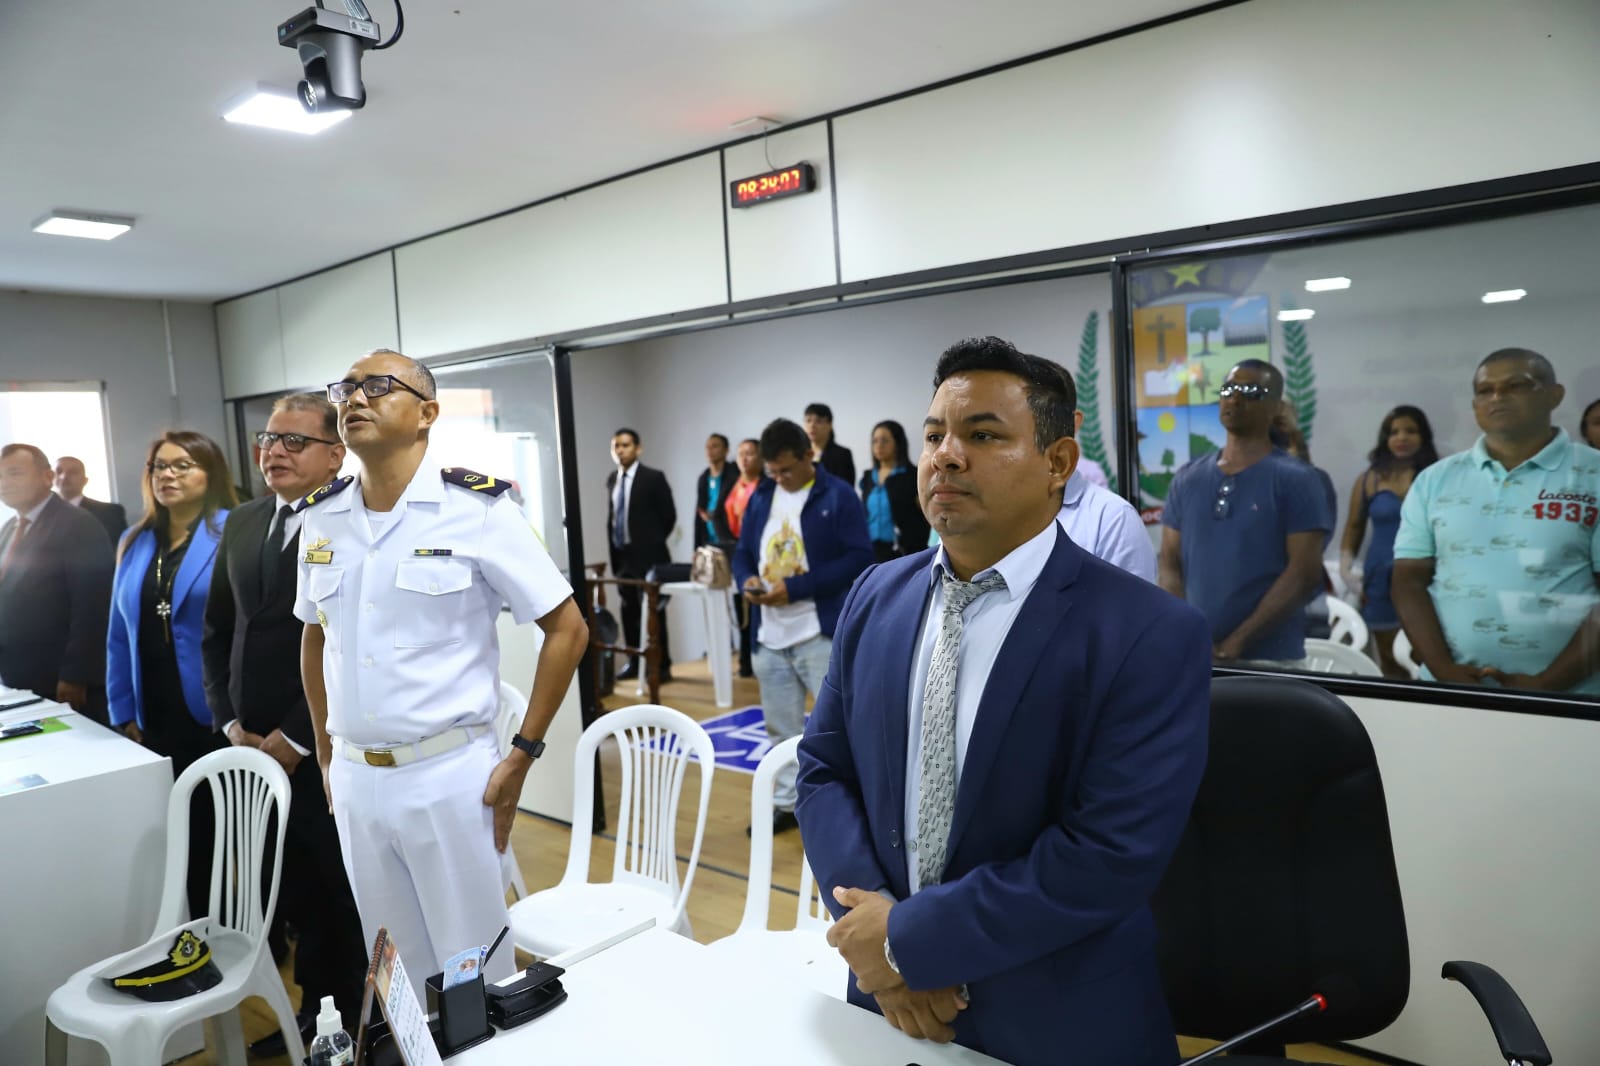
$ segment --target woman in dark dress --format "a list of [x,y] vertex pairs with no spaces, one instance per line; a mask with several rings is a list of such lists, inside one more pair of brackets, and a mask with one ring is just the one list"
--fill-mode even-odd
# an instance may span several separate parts
[[[223,454],[215,442],[197,432],[169,431],[153,442],[147,457],[143,517],[124,535],[118,552],[107,646],[107,693],[111,723],[153,751],[171,759],[175,778],[206,753],[228,746],[225,738],[216,732],[204,693],[201,650],[204,606],[222,526],[237,498]],[[198,789],[191,802],[188,887],[191,916],[207,914],[214,822],[209,789]]]
[[873,430],[871,440],[872,465],[862,476],[859,487],[867,513],[869,533],[873,542],[876,561],[881,562],[903,555],[914,554],[928,546],[930,527],[921,509],[917,494],[917,478],[915,466],[910,462],[908,441],[903,427],[897,421],[887,420],[878,423]]
[[[1401,624],[1389,593],[1394,560],[1394,544],[1399,525],[1402,502],[1417,473],[1438,460],[1432,430],[1425,414],[1414,406],[1402,405],[1389,412],[1382,421],[1376,447],[1369,455],[1369,468],[1358,478],[1353,488],[1341,548],[1341,575],[1350,589],[1361,588],[1361,611],[1376,644],[1382,670],[1387,677],[1404,678],[1410,676],[1393,658],[1393,643]],[[1373,530],[1359,583],[1354,572],[1354,560],[1360,550],[1369,519]]]

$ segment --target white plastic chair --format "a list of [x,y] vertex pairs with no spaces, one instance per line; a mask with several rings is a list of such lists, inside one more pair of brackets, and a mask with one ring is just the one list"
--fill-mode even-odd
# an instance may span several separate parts
[[[691,938],[693,933],[685,908],[703,843],[715,764],[714,744],[705,730],[688,716],[665,706],[645,704],[611,710],[586,729],[576,744],[572,835],[567,863],[560,884],[517,901],[510,909],[514,944],[542,959],[593,944],[653,916],[658,926]],[[619,750],[621,784],[612,879],[608,882],[589,882],[596,752],[602,740],[614,736]],[[690,754],[700,761],[700,803],[687,868],[680,887],[676,843],[679,804]]]
[[1392,647],[1392,655],[1396,663],[1408,672],[1409,676],[1414,679],[1419,679],[1421,672],[1421,664],[1416,660],[1410,640],[1404,629],[1399,629],[1396,633]]
[[794,736],[773,747],[758,765],[752,785],[749,884],[742,918],[737,930],[707,946],[733,965],[729,973],[765,973],[791,983],[798,981],[819,992],[843,1001],[846,996],[848,968],[840,954],[826,943],[826,931],[833,918],[821,900],[809,863],[802,857],[794,931],[775,931],[768,929],[773,857],[772,798],[777,775],[783,769],[795,765],[800,738]]
[[1305,643],[1305,669],[1314,672],[1363,676],[1382,676],[1381,667],[1362,651],[1354,647],[1328,640],[1306,638]]
[[[204,1019],[207,1042],[219,1063],[245,1063],[245,1049],[238,1007],[246,996],[262,996],[277,1016],[291,1062],[299,1063],[305,1054],[294,1012],[267,943],[268,922],[277,902],[290,790],[289,779],[277,761],[253,748],[229,747],[197,759],[176,781],[169,799],[165,872],[159,912],[151,938],[139,948],[81,969],[51,995],[46,1006],[46,1061],[49,1066],[66,1066],[68,1035],[96,1041],[106,1048],[113,1066],[144,1066],[165,1061],[164,1047],[173,1032]],[[150,949],[167,950],[181,929],[188,928],[205,940],[224,979],[209,990],[167,1002],[148,1002],[114,990],[105,980],[151,962]],[[211,789],[216,829],[207,917],[185,922],[190,796],[204,781]],[[271,815],[277,814],[267,899],[261,900]]]
[[1333,596],[1327,596],[1326,600],[1330,625],[1330,640],[1362,651],[1368,646],[1369,638],[1368,628],[1358,609],[1346,602]]
[[[527,698],[513,686],[502,681],[499,687],[500,698],[496,721],[496,734],[500,754],[503,759],[511,753],[511,741],[520,728],[527,710]],[[519,900],[529,895],[526,883],[510,844],[502,854],[502,871],[506,889],[514,893],[515,899]]]

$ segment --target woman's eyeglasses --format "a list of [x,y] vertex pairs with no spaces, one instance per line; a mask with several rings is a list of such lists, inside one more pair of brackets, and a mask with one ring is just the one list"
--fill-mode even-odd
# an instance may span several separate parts
[[308,443],[313,442],[334,445],[341,442],[292,433],[283,434],[265,431],[259,431],[254,436],[257,444],[264,451],[268,451],[276,443],[281,441],[287,451],[297,453],[302,452]]
[[419,391],[393,375],[375,375],[358,382],[344,381],[332,383],[327,386],[328,400],[334,404],[342,404],[348,401],[358,389],[369,399],[374,399],[387,394],[396,386],[424,400],[429,399]]
[[188,459],[182,459],[171,463],[159,460],[147,464],[147,470],[153,476],[158,476],[169,471],[177,476],[182,477],[199,468],[200,464]]

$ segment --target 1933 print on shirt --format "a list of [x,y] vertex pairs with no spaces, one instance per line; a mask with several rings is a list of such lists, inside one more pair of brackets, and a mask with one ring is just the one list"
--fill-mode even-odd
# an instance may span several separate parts
[[[1430,591],[1452,657],[1459,663],[1495,667],[1510,673],[1538,674],[1566,647],[1600,597],[1594,574],[1600,571],[1600,452],[1571,440],[1561,429],[1549,445],[1510,473],[1487,453],[1482,437],[1470,450],[1447,457],[1420,473],[1404,502],[1395,548],[1396,559],[1434,559],[1435,569]],[[1572,689],[1577,693],[1600,694],[1599,673]]]

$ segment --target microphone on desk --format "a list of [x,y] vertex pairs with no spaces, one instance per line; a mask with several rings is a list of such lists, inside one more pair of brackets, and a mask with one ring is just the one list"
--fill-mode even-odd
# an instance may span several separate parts
[[1337,1009],[1346,1010],[1358,999],[1353,982],[1338,975],[1330,975],[1314,983],[1319,990],[1288,1011],[1229,1039],[1193,1057],[1183,1060],[1178,1066],[1194,1066],[1277,1029],[1306,1015],[1326,1012]]

